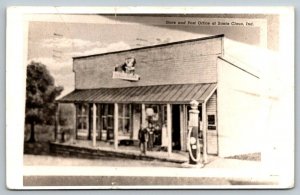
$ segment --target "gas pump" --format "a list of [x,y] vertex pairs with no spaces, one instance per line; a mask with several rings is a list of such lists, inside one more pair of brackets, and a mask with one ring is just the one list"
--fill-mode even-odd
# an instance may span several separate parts
[[201,157],[200,145],[198,135],[198,130],[199,126],[198,119],[199,112],[198,107],[199,103],[196,101],[194,100],[190,102],[191,108],[191,109],[189,112],[189,119],[190,119],[189,123],[188,132],[187,143],[187,147],[189,154],[189,164],[196,165],[200,163]]

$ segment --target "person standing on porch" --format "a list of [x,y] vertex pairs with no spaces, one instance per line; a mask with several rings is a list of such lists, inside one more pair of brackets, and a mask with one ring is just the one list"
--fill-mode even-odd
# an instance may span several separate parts
[[154,128],[152,122],[148,122],[148,125],[147,130],[149,135],[148,146],[149,151],[152,151],[153,150],[154,138]]
[[141,128],[139,131],[138,136],[140,143],[140,147],[141,153],[146,155],[148,140],[149,138],[148,132],[146,128]]

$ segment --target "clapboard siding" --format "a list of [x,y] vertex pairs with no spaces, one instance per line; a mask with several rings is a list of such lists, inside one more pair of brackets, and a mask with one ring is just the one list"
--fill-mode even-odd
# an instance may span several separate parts
[[214,93],[208,101],[207,104],[207,115],[211,115],[211,114],[215,115],[216,123],[216,130],[208,130],[207,133],[207,150],[208,154],[213,154],[217,155],[218,153],[218,136],[217,113],[217,92],[214,92]]
[[207,104],[207,113],[216,114],[217,108],[217,94],[215,91],[214,93],[208,101]]
[[210,154],[217,155],[218,153],[218,139],[216,130],[215,132],[208,132],[207,137],[207,153]]
[[[76,89],[85,89],[107,87],[120,87],[143,86],[150,85],[173,84],[196,83],[209,83],[217,81],[216,66],[218,56],[222,55],[222,43],[221,38],[211,39],[184,43],[164,46],[151,48],[145,48],[138,50],[120,52],[103,55],[80,58],[74,58],[75,84]],[[124,63],[125,58],[132,57],[136,59],[136,74],[140,75],[141,79],[136,82],[131,82],[118,79],[112,79],[112,73],[115,66]]]

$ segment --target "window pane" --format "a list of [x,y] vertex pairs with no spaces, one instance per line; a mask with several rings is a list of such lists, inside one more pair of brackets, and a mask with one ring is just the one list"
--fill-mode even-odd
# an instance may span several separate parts
[[107,128],[112,129],[114,125],[113,126],[114,122],[114,118],[112,117],[107,117]]
[[139,104],[134,104],[133,107],[135,113],[141,113],[141,105]]
[[119,134],[122,135],[129,135],[130,133],[130,120],[128,119],[120,119],[118,120],[119,124],[119,128],[118,126]]
[[100,123],[98,115],[96,118],[96,129],[100,129]]
[[153,121],[158,122],[159,120],[159,110],[158,106],[153,106],[153,110],[154,112],[152,118]]
[[119,131],[123,131],[123,120],[119,118],[118,121],[118,129]]
[[85,116],[83,119],[82,117],[83,121],[83,127],[81,128],[86,129],[87,129],[87,121]]
[[103,108],[102,104],[97,104],[97,112],[98,112],[100,116],[103,115]]
[[85,104],[84,103],[81,107],[81,113],[82,115],[86,115],[87,113],[87,105]]
[[208,115],[208,124],[211,125],[215,125],[215,115]]
[[156,106],[152,106],[154,113],[158,113],[159,110],[158,105],[154,105]]
[[86,117],[78,117],[78,123],[77,128],[80,129],[87,129],[87,123],[86,125],[87,120],[86,122]]
[[93,113],[93,104],[89,104],[88,106],[90,110],[91,113]]
[[107,125],[107,119],[106,118],[102,118],[103,130],[104,128],[106,131],[107,128],[108,123]]
[[82,117],[78,118],[78,123],[77,121],[78,125],[77,123],[77,129],[81,129],[82,125],[82,118],[80,118]]
[[119,104],[118,109],[118,116],[121,117],[123,116],[123,104]]
[[129,133],[130,129],[130,120],[128,119],[124,119],[123,126],[123,130],[125,133]]
[[88,119],[87,121],[88,114],[87,116],[88,110],[87,111],[88,107],[88,104],[78,104],[78,108],[77,121],[77,129],[84,130],[82,129],[87,129],[87,125]]
[[130,105],[129,104],[125,104],[124,106],[125,112],[124,110],[125,114],[124,116],[129,117],[130,113]]
[[112,104],[107,104],[108,108],[108,115],[113,115],[114,113],[114,105]]

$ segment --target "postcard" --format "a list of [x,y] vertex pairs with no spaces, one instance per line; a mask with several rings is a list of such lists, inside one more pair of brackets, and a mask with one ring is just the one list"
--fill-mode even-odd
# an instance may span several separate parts
[[294,30],[294,9],[290,7],[8,7],[7,12],[6,116],[6,148],[7,188],[12,189],[238,189],[292,188],[294,184]]

